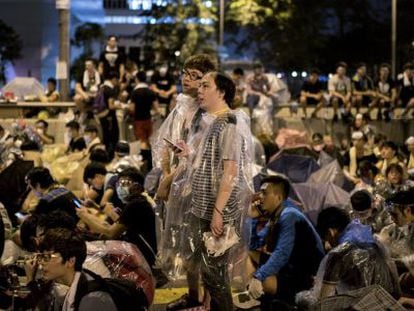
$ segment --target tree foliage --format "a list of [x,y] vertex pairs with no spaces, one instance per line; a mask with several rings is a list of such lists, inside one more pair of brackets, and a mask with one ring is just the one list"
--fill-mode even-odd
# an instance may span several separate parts
[[0,82],[5,82],[4,71],[4,66],[7,61],[12,61],[21,57],[22,43],[20,36],[15,32],[13,28],[9,26],[0,19]]
[[[215,37],[216,7],[209,8],[200,0],[187,1],[187,3],[183,3],[183,0],[172,1],[168,6],[160,6],[154,5],[150,15],[160,22],[156,24],[148,24],[145,29],[144,38],[145,44],[157,53],[154,61],[159,62],[170,61],[176,59],[180,64],[188,57],[196,53],[204,52],[211,53],[215,53],[215,45],[214,41]],[[180,52],[178,57],[174,56],[175,50]]]

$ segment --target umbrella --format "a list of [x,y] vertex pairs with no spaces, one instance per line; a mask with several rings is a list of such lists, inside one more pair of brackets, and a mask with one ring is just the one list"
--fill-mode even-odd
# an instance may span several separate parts
[[304,211],[312,221],[316,225],[317,214],[326,207],[332,206],[345,207],[350,205],[350,194],[339,187],[332,182],[306,182],[304,183],[297,183],[292,185],[299,199],[302,203]]
[[312,183],[317,183],[332,182],[336,185],[342,188],[345,182],[345,176],[340,166],[337,161],[338,160],[335,160],[330,163],[322,167],[317,171],[312,174],[307,181],[307,182]]
[[319,165],[317,163],[315,158],[310,156],[293,154],[286,152],[286,150],[282,150],[274,159],[268,162],[267,168],[279,173],[286,175],[292,183],[298,183],[307,181],[311,174],[319,169]]
[[34,96],[38,97],[44,94],[44,90],[43,87],[38,80],[32,77],[17,77],[7,84],[2,90],[3,94],[7,92],[10,92],[20,99],[24,99],[25,96]]

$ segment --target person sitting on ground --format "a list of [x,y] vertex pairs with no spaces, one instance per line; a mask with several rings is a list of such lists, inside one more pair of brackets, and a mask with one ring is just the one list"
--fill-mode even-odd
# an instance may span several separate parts
[[325,245],[331,249],[323,261],[324,266],[319,268],[322,272],[322,285],[319,293],[316,293],[317,298],[321,299],[376,284],[382,287],[396,299],[400,297],[401,293],[395,266],[383,248],[374,239],[370,227],[351,220],[345,211],[336,207],[330,207],[321,211],[318,216],[317,227],[319,234],[325,242]]
[[357,70],[355,75],[353,76],[351,81],[352,87],[352,104],[356,109],[358,113],[361,106],[367,106],[368,108],[366,115],[367,118],[370,119],[370,114],[371,110],[375,107],[376,93],[374,90],[374,85],[373,81],[367,74],[367,69],[365,63],[359,63],[357,66]]
[[339,62],[336,66],[336,73],[329,79],[328,84],[328,89],[330,97],[330,102],[332,105],[334,110],[334,114],[333,121],[337,121],[338,119],[337,111],[339,106],[343,106],[345,110],[343,117],[346,121],[349,116],[351,112],[351,83],[350,78],[346,76],[347,64],[343,62]]
[[48,123],[47,121],[43,120],[38,120],[37,122],[36,120],[35,126],[37,134],[38,134],[42,144],[44,145],[53,144],[55,143],[55,138],[47,133],[49,124]]
[[403,73],[401,78],[397,81],[398,87],[398,97],[400,100],[400,104],[403,109],[401,116],[402,118],[406,118],[410,109],[414,107],[414,65],[411,63],[406,63],[403,68]]
[[87,200],[93,201],[96,205],[100,206],[101,201],[104,193],[104,188],[105,178],[107,171],[105,167],[102,163],[96,162],[92,162],[86,166],[84,171],[83,178],[84,182],[87,186],[84,191],[83,197]]
[[414,185],[412,181],[406,179],[404,168],[398,163],[392,163],[387,167],[386,172],[385,178],[381,178],[376,181],[375,188],[375,193],[380,194],[383,198],[387,199],[396,193],[403,190],[407,190],[413,187]]
[[292,201],[288,200],[288,196],[290,189],[289,181],[283,176],[270,176],[263,179],[259,198],[252,205],[249,210],[249,216],[253,218],[264,218],[269,221],[264,228],[265,232],[256,232],[255,227],[252,233],[252,240],[258,240],[258,236],[262,236],[261,241],[249,255],[248,271],[251,276],[248,291],[251,298],[256,299],[265,294],[265,299],[276,299],[293,304],[295,295],[299,291],[310,288],[313,283],[313,277],[316,273],[319,264],[324,255],[323,245],[312,224],[301,211]]
[[66,153],[71,153],[81,151],[85,149],[86,149],[86,144],[83,136],[81,135],[80,130],[80,124],[76,121],[71,121],[66,124],[66,128],[68,129],[68,136],[70,139],[68,147]]
[[367,137],[363,133],[358,131],[352,134],[352,138],[353,146],[344,155],[344,172],[346,177],[356,184],[360,183],[360,179],[358,174],[358,170],[362,161],[368,161],[372,163],[376,163],[377,159],[370,149],[367,145]]
[[414,136],[410,136],[405,142],[405,144],[409,153],[409,154],[407,157],[406,167],[407,167],[408,174],[411,175],[414,173],[413,168],[414,170]]
[[86,145],[85,154],[89,154],[95,149],[105,149],[105,147],[101,141],[98,134],[98,128],[94,125],[87,125],[84,131],[84,137],[83,135]]
[[77,221],[78,217],[76,215],[76,206],[74,202],[76,196],[66,188],[57,184],[47,168],[41,167],[36,167],[29,171],[26,177],[26,181],[30,189],[39,200],[33,212],[35,214],[44,214],[56,210],[61,210],[67,213]]
[[378,161],[376,165],[378,169],[379,169],[382,176],[386,176],[386,171],[389,165],[393,163],[395,163],[399,164],[403,167],[405,167],[403,162],[399,160],[398,152],[398,148],[396,144],[394,142],[390,141],[386,141],[382,144],[381,151],[381,157],[382,159]]
[[124,202],[125,206],[118,220],[110,226],[94,214],[89,213],[88,209],[84,207],[77,209],[77,213],[80,218],[89,228],[93,232],[101,234],[106,239],[121,239],[134,244],[140,249],[150,266],[154,266],[157,249],[155,223],[155,215],[152,206],[143,194],[143,185],[144,179],[138,170],[134,168],[128,168],[120,173],[117,188],[116,190],[119,198]]
[[307,118],[307,111],[306,109],[308,105],[316,106],[314,111],[311,116],[313,118],[317,118],[317,112],[322,108],[325,103],[325,99],[323,93],[324,88],[322,84],[319,79],[320,71],[317,69],[312,69],[309,76],[308,80],[304,81],[301,89],[299,101],[302,107],[305,118]]
[[383,202],[380,198],[374,196],[366,190],[358,190],[351,195],[352,217],[357,220],[361,223],[365,225],[370,226],[373,232],[376,233],[380,232],[384,227],[390,225],[392,221],[391,217],[388,212],[384,207]]

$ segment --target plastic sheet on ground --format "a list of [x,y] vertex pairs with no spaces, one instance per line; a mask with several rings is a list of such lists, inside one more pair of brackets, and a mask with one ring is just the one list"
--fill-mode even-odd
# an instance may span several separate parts
[[117,278],[130,280],[136,284],[137,288],[142,288],[150,305],[154,299],[155,283],[150,268],[144,257],[135,245],[122,241],[109,240],[107,241],[95,241],[87,243],[87,258],[84,264],[84,268],[89,268],[94,272],[102,276],[107,277]]
[[322,210],[326,207],[335,206],[343,208],[350,205],[350,194],[342,189],[331,182],[326,183],[326,182],[319,183],[315,182],[307,182],[305,183],[294,183],[293,187],[300,202],[302,202],[304,211],[315,225],[316,223],[317,216],[321,210]]

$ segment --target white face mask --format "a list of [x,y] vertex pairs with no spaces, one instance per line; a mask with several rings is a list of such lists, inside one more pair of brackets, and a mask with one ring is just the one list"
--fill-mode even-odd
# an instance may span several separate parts
[[43,135],[44,133],[44,129],[40,128],[37,128],[36,131],[39,135]]
[[89,144],[92,140],[91,136],[89,135],[84,135],[85,144],[88,145],[89,145]]
[[167,74],[168,68],[169,67],[164,66],[160,68],[159,71],[160,75],[163,77]]

